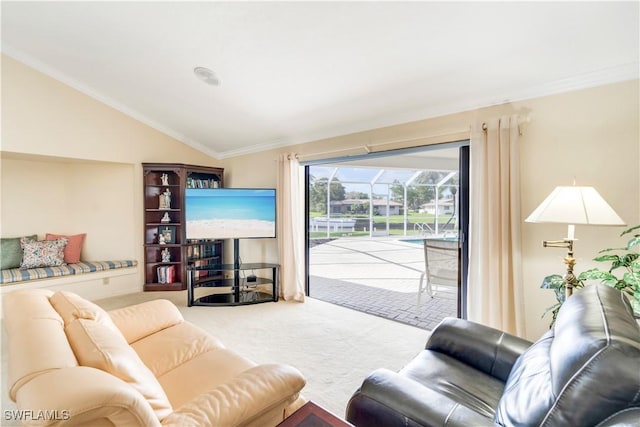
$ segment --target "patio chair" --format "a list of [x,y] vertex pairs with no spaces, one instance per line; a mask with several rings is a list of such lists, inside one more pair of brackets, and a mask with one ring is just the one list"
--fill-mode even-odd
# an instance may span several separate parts
[[437,286],[443,286],[458,287],[458,250],[459,244],[458,240],[448,239],[424,239],[424,248],[425,270],[420,277],[417,299],[416,314],[419,314],[422,293],[426,291],[429,296],[433,298],[436,293]]

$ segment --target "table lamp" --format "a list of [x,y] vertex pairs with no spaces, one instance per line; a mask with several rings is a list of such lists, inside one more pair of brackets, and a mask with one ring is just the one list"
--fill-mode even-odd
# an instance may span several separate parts
[[569,251],[563,261],[567,267],[567,272],[563,279],[566,287],[566,298],[571,296],[576,278],[572,271],[576,261],[574,257],[573,246],[575,240],[575,225],[592,225],[625,226],[625,223],[612,208],[593,187],[579,186],[557,186],[550,195],[526,218],[525,222],[540,223],[551,223],[568,224],[568,230],[567,237],[561,240],[543,240],[543,247],[556,247],[565,248]]

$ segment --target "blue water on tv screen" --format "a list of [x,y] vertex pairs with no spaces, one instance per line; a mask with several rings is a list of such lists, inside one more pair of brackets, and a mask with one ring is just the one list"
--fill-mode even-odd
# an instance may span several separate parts
[[216,239],[239,238],[272,238],[276,236],[276,194],[275,189],[241,189],[220,188],[216,189],[187,189],[185,198],[186,234],[186,239]]

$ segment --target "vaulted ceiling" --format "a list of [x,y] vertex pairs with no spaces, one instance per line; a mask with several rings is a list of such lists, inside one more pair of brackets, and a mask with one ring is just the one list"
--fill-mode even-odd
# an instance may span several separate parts
[[[7,54],[143,122],[216,157],[221,158],[457,112],[465,110],[639,77],[639,2],[627,2],[162,2],[2,2],[2,52]],[[209,86],[194,76],[196,66],[212,69],[219,84]]]

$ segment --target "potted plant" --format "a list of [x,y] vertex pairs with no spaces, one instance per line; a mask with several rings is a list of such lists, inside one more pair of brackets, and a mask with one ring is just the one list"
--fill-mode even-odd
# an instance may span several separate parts
[[630,234],[630,238],[627,242],[626,246],[618,248],[611,248],[603,249],[599,253],[604,254],[593,259],[596,261],[610,263],[610,268],[607,270],[597,268],[591,269],[579,274],[577,280],[581,282],[593,279],[620,290],[628,296],[634,311],[635,316],[640,318],[640,253],[633,248],[640,248],[640,224],[622,232],[620,236]]

